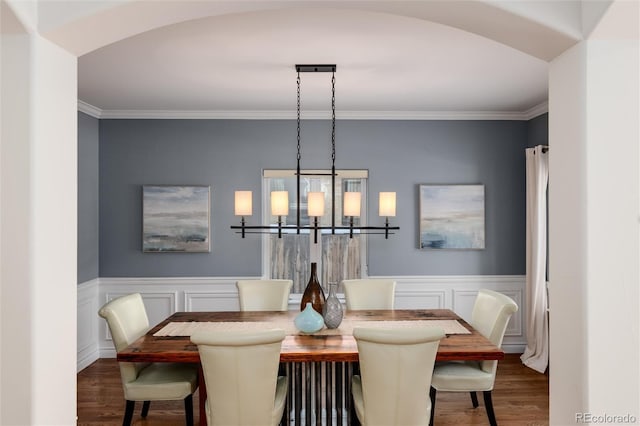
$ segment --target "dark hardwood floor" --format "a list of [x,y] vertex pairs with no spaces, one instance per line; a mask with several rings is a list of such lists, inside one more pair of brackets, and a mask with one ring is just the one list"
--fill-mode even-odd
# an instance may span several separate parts
[[[548,376],[540,374],[522,365],[518,355],[508,354],[505,360],[499,362],[495,387],[493,393],[493,401],[498,424],[502,426],[535,426],[548,425]],[[121,425],[124,411],[124,403],[119,370],[117,363],[114,359],[100,359],[82,371],[77,376],[78,425]],[[481,394],[479,396],[480,406],[474,410],[468,393],[449,393],[441,392],[437,396],[435,426],[466,425],[464,426],[488,425]],[[144,421],[140,416],[141,403],[137,404],[132,425],[164,426],[184,424],[184,411],[182,401],[152,402],[148,416]],[[198,423],[198,391],[194,396],[194,421]]]

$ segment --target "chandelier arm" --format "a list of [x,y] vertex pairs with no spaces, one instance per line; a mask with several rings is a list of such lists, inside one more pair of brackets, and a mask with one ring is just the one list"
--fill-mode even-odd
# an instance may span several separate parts
[[344,231],[344,235],[350,234],[351,238],[356,230],[361,235],[365,234],[374,235],[385,235],[385,238],[396,233],[389,231],[397,231],[401,228],[398,226],[340,226],[335,227],[327,226],[304,226],[298,227],[295,225],[250,225],[242,224],[239,226],[229,226],[232,230],[240,230],[235,233],[241,234],[243,239],[245,234],[268,234],[277,235],[280,239],[282,234],[299,233],[300,230],[307,230],[314,233],[324,230],[337,230]]
[[[246,230],[261,229],[277,231],[279,228],[283,230],[295,230],[299,228],[303,230],[314,230],[316,227],[312,225],[301,226],[299,227],[295,225],[287,225],[281,224],[280,226],[276,225],[244,225],[231,225],[230,229]],[[400,226],[336,226],[335,229],[340,230],[349,230],[351,229],[360,231],[375,230],[383,231],[388,230],[399,230]],[[317,226],[318,230],[330,230],[334,227],[328,226]],[[379,233],[384,234],[384,231]]]

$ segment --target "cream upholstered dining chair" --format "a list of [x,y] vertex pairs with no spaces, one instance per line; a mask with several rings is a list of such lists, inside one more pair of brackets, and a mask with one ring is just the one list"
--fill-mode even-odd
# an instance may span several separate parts
[[[430,397],[432,401],[432,421],[435,408],[435,403],[437,391],[469,392],[471,396],[473,407],[477,409],[478,405],[476,391],[482,391],[489,423],[493,426],[497,425],[492,402],[492,390],[494,385],[497,367],[497,360],[491,361],[463,361],[441,362],[436,363],[434,370],[430,393]],[[471,324],[477,331],[497,346],[501,346],[508,322],[511,317],[518,309],[517,304],[509,297],[494,291],[482,289],[477,296],[472,313]]]
[[394,307],[396,281],[393,280],[383,279],[352,279],[342,281],[346,302],[346,306],[348,310],[370,310],[393,309]]
[[[120,362],[119,364],[126,405],[123,425],[130,425],[136,401],[143,401],[142,418],[146,417],[149,409],[150,401],[179,400],[184,400],[187,425],[193,425],[193,405],[192,396],[198,385],[198,370],[197,365],[178,363],[140,363]],[[99,315],[106,320],[116,351],[120,351],[146,333],[149,328],[149,322],[141,295],[135,293],[114,299],[104,305],[99,311]]]
[[288,306],[290,291],[292,287],[292,280],[285,280],[276,279],[272,280],[240,280],[236,282],[238,292],[241,311],[284,311],[288,310]]
[[428,394],[436,355],[440,341],[445,335],[442,329],[434,327],[425,327],[390,329],[355,327],[353,334],[358,346],[360,374],[352,377],[352,392],[355,411],[360,423],[364,425],[429,425],[431,404]]
[[276,425],[280,423],[284,410],[288,386],[287,377],[278,377],[278,370],[281,346],[286,333],[281,329],[268,330],[224,332],[198,331],[191,336],[191,341],[198,346],[207,392],[205,406],[208,425]]

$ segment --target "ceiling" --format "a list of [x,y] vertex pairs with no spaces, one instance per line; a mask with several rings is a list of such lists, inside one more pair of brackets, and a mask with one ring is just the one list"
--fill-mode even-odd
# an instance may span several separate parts
[[[296,79],[295,64],[336,64],[336,105],[338,118],[413,118],[441,116],[521,116],[544,105],[547,99],[548,62],[519,50],[478,35],[431,21],[384,13],[343,9],[305,9],[290,8],[207,17],[166,26],[130,37],[85,54],[79,58],[79,99],[95,109],[103,117],[165,116],[188,117],[273,118],[294,117],[296,105]],[[330,107],[330,73],[302,73],[302,116],[310,118],[325,116]]]

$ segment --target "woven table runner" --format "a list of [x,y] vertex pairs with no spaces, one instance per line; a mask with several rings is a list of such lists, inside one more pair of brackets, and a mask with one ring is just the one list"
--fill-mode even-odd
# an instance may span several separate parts
[[[208,331],[240,331],[274,329],[283,329],[287,335],[301,335],[306,334],[297,329],[291,320],[284,321],[244,322],[171,322],[153,335],[157,337],[180,336],[191,336],[194,332],[203,330]],[[310,334],[317,335],[352,335],[354,327],[404,328],[427,327],[441,327],[446,334],[470,334],[470,332],[456,320],[429,320],[407,321],[352,321],[345,318],[337,329],[324,328],[317,332]]]

